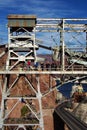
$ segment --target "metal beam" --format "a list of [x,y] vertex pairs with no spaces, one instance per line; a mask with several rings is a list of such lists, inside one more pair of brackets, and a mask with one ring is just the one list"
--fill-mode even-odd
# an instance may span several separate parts
[[35,75],[40,74],[61,74],[59,75],[66,74],[87,74],[87,70],[81,70],[77,71],[79,70],[74,71],[76,70],[68,71],[69,70],[65,71],[67,70],[61,71],[62,70],[54,71],[44,71],[46,70],[42,71],[32,71],[34,70],[30,71],[25,71],[19,70],[13,71],[15,70],[11,71],[7,70],[9,71],[0,71],[0,74],[37,74]]

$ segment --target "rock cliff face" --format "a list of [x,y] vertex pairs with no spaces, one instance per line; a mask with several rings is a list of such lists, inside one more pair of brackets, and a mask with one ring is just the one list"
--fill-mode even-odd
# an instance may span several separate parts
[[85,103],[81,103],[78,105],[77,106],[74,110],[74,112],[73,112],[77,118],[78,118],[82,121],[86,123],[87,123],[87,100]]
[[[42,98],[42,104],[43,112],[44,124],[45,130],[54,130],[54,128],[53,123],[54,125],[53,118],[53,114],[54,108],[55,108],[57,104],[55,103],[56,99],[57,91],[55,90],[51,92]],[[16,85],[12,88],[10,95],[11,97],[18,96],[23,96],[27,95],[27,96],[31,94],[32,92],[32,96],[34,94],[29,88],[27,84],[28,83],[25,83],[24,77],[20,77],[20,79]],[[40,79],[41,92],[44,93],[49,92],[49,84],[48,79],[49,75],[41,75],[40,77],[41,81]],[[21,118],[21,109],[23,108],[24,104],[20,102],[19,102],[17,106],[14,108],[13,112],[10,113],[9,118]],[[14,106],[14,104],[18,101],[16,100],[8,100],[7,103],[7,109],[8,111],[11,110],[12,106]],[[39,108],[38,107],[38,102],[33,100],[33,105],[35,108],[37,112]],[[36,75],[31,76],[34,77],[31,79],[33,79],[32,83],[34,86],[35,87],[36,87],[35,76]],[[56,85],[54,78],[52,82],[53,87],[54,86]],[[12,81],[10,78],[10,85],[15,76],[13,76]],[[43,78],[44,80],[44,81],[42,80]]]
[[[22,97],[27,96],[27,97],[31,95],[34,95],[35,97],[35,93],[30,89],[28,85],[25,81],[23,75],[16,84],[11,90],[10,92],[10,96],[12,97],[15,96],[13,97],[17,96],[18,98],[18,96]],[[55,90],[51,92],[46,95],[47,96],[42,97],[42,103],[43,109],[51,109],[55,108],[56,104],[55,102],[56,98],[57,91]],[[41,93],[44,94],[48,92],[49,92],[50,89],[49,88],[48,75],[41,75],[40,78],[40,85]],[[37,90],[36,84],[37,86],[36,81],[35,77],[36,79],[35,75],[32,75],[32,83],[35,89]],[[8,107],[12,106],[13,102],[16,102],[14,101],[10,101],[12,100],[8,101]],[[54,78],[53,81],[53,86],[57,85],[56,84]],[[16,111],[18,112],[17,114],[17,116],[21,114],[18,114],[20,112]],[[10,78],[10,83],[12,82]],[[15,77],[14,75],[13,79]],[[35,103],[35,101],[32,102]],[[21,102],[20,105],[21,107]],[[38,106],[37,104],[36,106]],[[29,78],[30,80],[30,77]],[[42,80],[43,79],[45,80]]]

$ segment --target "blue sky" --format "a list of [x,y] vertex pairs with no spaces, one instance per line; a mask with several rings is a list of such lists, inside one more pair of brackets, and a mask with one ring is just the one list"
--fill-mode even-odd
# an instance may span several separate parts
[[7,42],[7,30],[6,26],[7,22],[7,15],[10,14],[34,14],[39,18],[87,18],[87,0],[0,0],[0,42]]

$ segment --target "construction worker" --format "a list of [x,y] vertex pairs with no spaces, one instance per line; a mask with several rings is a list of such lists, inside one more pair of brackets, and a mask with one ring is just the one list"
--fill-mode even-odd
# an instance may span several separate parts
[[37,61],[34,65],[36,71],[38,69],[39,63]]
[[49,70],[50,68],[50,63],[48,61],[46,64],[46,70]]
[[44,70],[44,63],[42,61],[40,64],[41,69]]
[[27,61],[28,70],[29,68],[30,70],[31,61]]

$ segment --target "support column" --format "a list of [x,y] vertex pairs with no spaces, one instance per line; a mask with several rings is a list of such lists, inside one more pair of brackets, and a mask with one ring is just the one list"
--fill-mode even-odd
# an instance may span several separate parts
[[86,33],[86,54],[87,52],[87,31]]
[[64,37],[64,20],[63,18],[62,22],[60,34],[60,41],[61,53],[60,61],[62,66],[62,68],[61,68],[63,72],[65,69],[65,53],[64,48],[65,50]]
[[34,45],[34,50],[35,62],[36,64],[37,60],[36,52],[35,45],[35,35],[36,37],[35,32],[36,30],[34,26],[34,41],[33,39]]
[[43,117],[42,104],[42,95],[40,90],[40,86],[39,75],[37,75],[36,79],[37,77],[37,83],[38,95],[37,96],[39,104],[40,114],[40,124],[41,130],[44,130],[44,126]]
[[4,98],[8,95],[6,95],[7,81],[7,75],[6,75],[3,88],[2,95],[1,110],[1,118],[0,123],[2,126],[2,130],[5,130],[3,125],[4,123],[4,119],[6,107],[5,104],[6,99]]

